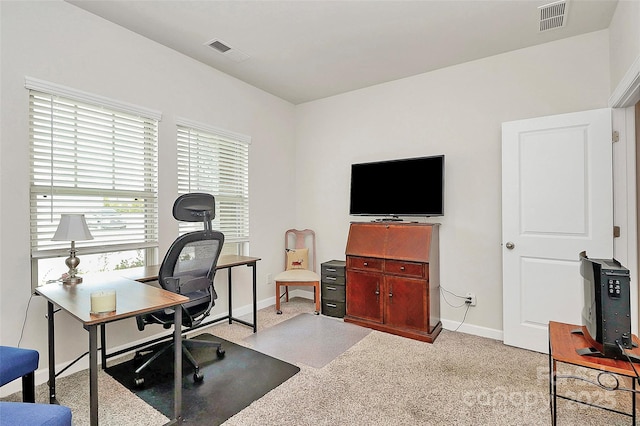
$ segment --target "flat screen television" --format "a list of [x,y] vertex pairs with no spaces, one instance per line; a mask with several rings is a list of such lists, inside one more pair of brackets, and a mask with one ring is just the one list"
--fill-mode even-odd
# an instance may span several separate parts
[[412,158],[384,161],[352,164],[351,169],[350,202],[349,215],[388,216],[392,217],[405,216],[442,216],[444,212],[444,155]]
[[583,251],[580,256],[581,263],[580,270],[584,286],[584,302],[582,314],[582,328],[576,331],[580,331],[590,346],[576,350],[579,354],[609,358],[631,360],[638,363],[640,359],[629,351],[633,348],[631,327],[630,306],[630,281],[629,270],[623,266],[615,259],[589,259]]

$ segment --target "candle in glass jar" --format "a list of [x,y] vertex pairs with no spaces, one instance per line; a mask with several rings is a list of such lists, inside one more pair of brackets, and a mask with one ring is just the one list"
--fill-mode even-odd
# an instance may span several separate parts
[[90,297],[91,299],[91,313],[96,314],[112,312],[116,310],[116,290],[104,290],[91,293]]

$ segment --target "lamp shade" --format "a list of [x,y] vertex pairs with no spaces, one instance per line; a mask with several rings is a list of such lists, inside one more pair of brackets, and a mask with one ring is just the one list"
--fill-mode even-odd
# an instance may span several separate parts
[[93,239],[86,222],[84,214],[62,214],[58,227],[52,239],[54,241],[76,241],[91,240]]

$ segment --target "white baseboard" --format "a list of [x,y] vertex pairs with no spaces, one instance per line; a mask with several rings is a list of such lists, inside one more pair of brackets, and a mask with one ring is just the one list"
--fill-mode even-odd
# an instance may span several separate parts
[[451,320],[441,319],[442,324],[444,329],[452,331],[457,329],[457,331],[482,337],[491,338],[491,339],[503,341],[503,331],[475,325],[471,324],[464,324],[460,325],[460,322]]

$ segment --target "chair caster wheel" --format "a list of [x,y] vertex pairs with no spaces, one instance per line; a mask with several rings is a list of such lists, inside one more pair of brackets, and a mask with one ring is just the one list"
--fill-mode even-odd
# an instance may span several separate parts
[[225,354],[225,350],[221,348],[218,348],[216,351],[217,358],[220,359],[224,358]]
[[134,386],[137,388],[141,388],[144,386],[144,382],[145,382],[144,378],[135,378],[134,381]]
[[199,372],[195,372],[193,376],[193,378],[194,382],[198,383],[202,382],[204,378],[203,374]]
[[282,313],[282,311],[281,310],[277,310],[276,313],[276,314],[281,315]]

